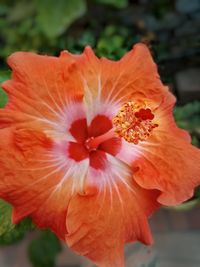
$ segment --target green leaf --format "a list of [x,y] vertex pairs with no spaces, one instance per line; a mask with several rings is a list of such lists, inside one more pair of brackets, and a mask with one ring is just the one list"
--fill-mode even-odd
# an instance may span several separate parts
[[35,11],[34,3],[29,1],[28,3],[26,0],[22,0],[20,1],[16,1],[10,10],[9,14],[8,15],[7,20],[10,22],[16,22],[21,21],[33,15]]
[[165,209],[179,211],[186,211],[191,210],[198,205],[199,205],[200,200],[197,198],[192,200],[191,200],[179,205],[175,206],[168,206],[170,207],[166,206],[164,207]]
[[174,115],[178,126],[189,131],[192,136],[192,142],[194,146],[200,147],[200,102],[196,101],[195,102],[189,103],[183,106],[179,106],[175,107],[174,111]]
[[42,231],[39,236],[30,243],[28,250],[29,257],[34,267],[54,267],[55,265],[55,260],[57,255],[61,250],[61,246],[60,242],[54,234],[49,231],[45,230],[47,231]]
[[189,119],[195,115],[196,117],[199,113],[200,115],[200,102],[196,101],[195,102],[189,103],[183,106],[179,106],[175,107],[174,114],[177,121],[186,120],[184,119]]
[[0,236],[7,232],[11,231],[14,227],[14,226],[11,222],[11,215],[12,209],[10,205],[4,201],[2,200],[0,200]]
[[46,36],[49,38],[53,38],[58,36],[64,32],[70,25],[73,22],[77,19],[84,15],[86,11],[86,5],[85,0],[60,0],[55,2],[54,0],[45,0],[41,1],[39,0],[35,0],[37,13],[37,21],[38,25]]
[[[0,108],[1,108],[5,105],[7,101],[7,97],[6,93],[1,89],[3,88],[0,88]],[[10,75],[10,71],[0,71],[0,83],[1,83],[6,80],[9,79]]]
[[11,219],[12,209],[11,205],[0,199],[0,245],[7,245],[12,244],[18,241],[19,240],[21,240],[26,232],[34,229],[35,227],[32,223],[30,219],[28,219],[28,218],[16,225],[12,224]]
[[24,238],[25,233],[34,229],[35,227],[32,223],[30,219],[25,219],[20,223],[16,225],[13,225],[13,228],[10,230],[6,232],[0,236],[0,244],[1,246],[14,244],[15,243],[19,241]]
[[128,0],[96,0],[97,2],[101,4],[105,4],[113,6],[117,8],[123,8],[127,7],[128,3]]
[[0,83],[4,82],[5,80],[9,79],[10,75],[10,71],[2,70],[4,71],[0,71]]
[[0,3],[0,16],[6,15],[9,11],[9,7],[5,4],[7,3]]

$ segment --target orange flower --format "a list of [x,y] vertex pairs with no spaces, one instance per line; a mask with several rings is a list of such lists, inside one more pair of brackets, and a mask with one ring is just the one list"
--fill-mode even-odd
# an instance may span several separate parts
[[146,244],[152,244],[152,239],[147,219],[160,204],[174,205],[186,200],[192,196],[194,188],[200,182],[200,154],[198,149],[190,145],[190,137],[185,131],[177,128],[172,115],[172,111],[175,99],[165,86],[161,83],[156,67],[146,46],[138,44],[120,60],[115,62],[104,58],[98,59],[90,48],[86,48],[83,54],[75,56],[67,52],[62,52],[59,58],[20,52],[15,53],[7,60],[13,71],[12,79],[4,83],[3,87],[9,96],[9,101],[5,108],[0,111],[0,167],[1,171],[0,182],[0,196],[13,205],[13,222],[16,223],[28,215],[41,228],[49,227],[76,252],[87,257],[101,267],[123,267],[123,251],[124,243],[139,240]]

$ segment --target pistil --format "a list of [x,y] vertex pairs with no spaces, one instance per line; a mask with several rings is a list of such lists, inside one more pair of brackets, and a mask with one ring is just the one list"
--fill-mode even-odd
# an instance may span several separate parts
[[111,130],[99,136],[95,137],[91,137],[87,139],[85,143],[85,147],[90,151],[96,150],[101,143],[105,142],[105,141],[110,139],[116,137],[116,133],[111,129]]

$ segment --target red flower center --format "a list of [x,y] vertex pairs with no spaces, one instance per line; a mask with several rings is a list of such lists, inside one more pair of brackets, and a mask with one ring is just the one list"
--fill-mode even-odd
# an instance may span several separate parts
[[114,133],[111,131],[112,127],[112,123],[110,119],[104,115],[97,115],[92,121],[88,128],[86,118],[77,120],[73,122],[69,131],[72,135],[75,138],[76,142],[69,142],[68,153],[70,158],[78,162],[87,158],[89,158],[90,162],[90,166],[96,169],[105,169],[106,159],[106,152],[114,156],[117,154],[120,149],[121,145],[121,141],[119,137],[114,137]]

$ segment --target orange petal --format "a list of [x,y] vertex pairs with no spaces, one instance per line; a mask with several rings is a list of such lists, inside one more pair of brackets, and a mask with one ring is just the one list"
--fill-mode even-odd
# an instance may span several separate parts
[[31,216],[33,220],[39,227],[46,228],[51,228],[62,240],[64,237],[67,232],[65,223],[68,204],[72,191],[72,182],[70,179],[62,180],[66,172],[65,168],[51,156],[52,142],[44,134],[39,132],[35,129],[30,129],[28,130],[22,129],[7,128],[0,130],[0,137],[3,141],[0,145],[0,167],[1,171],[0,180],[0,196],[14,206],[13,213],[13,222],[15,223],[27,216]]
[[3,83],[3,89],[8,93],[9,101],[6,107],[23,114],[25,120],[29,119],[36,120],[39,118],[44,121],[55,120],[61,115],[67,104],[69,99],[77,101],[81,100],[83,95],[82,88],[82,83],[75,66],[75,64],[71,58],[59,58],[47,56],[43,56],[27,52],[17,52],[8,57],[8,63],[13,70],[12,79]]
[[78,56],[71,56],[77,63],[77,65],[83,74],[84,79],[87,86],[85,88],[85,95],[86,103],[90,102],[88,90],[92,93],[94,101],[100,96],[100,100],[111,102],[119,102],[123,103],[131,100],[143,98],[152,99],[157,102],[160,103],[167,90],[162,86],[156,66],[147,47],[143,44],[136,44],[133,49],[118,61],[114,61],[103,58],[97,58],[90,47],[87,47],[82,55]]
[[[124,261],[123,248],[125,243],[137,240],[139,240],[147,244],[152,244],[152,239],[147,220],[147,218],[158,206],[155,201],[158,195],[156,191],[147,190],[141,189],[130,177],[130,186],[131,190],[127,188],[127,186],[121,182],[116,183],[111,192],[108,187],[105,187],[103,191],[95,195],[75,196],[70,202],[67,217],[67,227],[68,233],[66,236],[66,242],[71,248],[79,254],[87,257],[99,266],[104,267],[120,267],[124,266]],[[92,180],[95,180],[100,178],[95,175]],[[90,181],[93,189],[95,182]]]
[[101,59],[102,69],[102,75],[103,79],[102,85],[105,98],[109,98],[115,101],[118,101],[123,103],[127,101],[141,99],[152,99],[159,103],[162,101],[163,96],[166,92],[164,88],[161,87],[161,82],[157,71],[157,67],[153,60],[149,50],[144,44],[136,44],[131,51],[127,53],[118,61],[114,62],[105,58]]
[[169,95],[167,98],[167,103],[164,103],[157,112],[158,122],[159,126],[154,131],[151,137],[145,142],[138,145],[135,149],[138,153],[137,159],[133,161],[133,168],[138,170],[137,171],[134,176],[139,185],[147,189],[157,189],[161,191],[161,194],[158,199],[161,204],[168,205],[175,205],[183,202],[192,197],[193,193],[195,187],[200,184],[200,150],[190,144],[190,137],[187,132],[181,129],[177,128],[172,115],[172,110],[174,101],[172,96],[169,100]]

